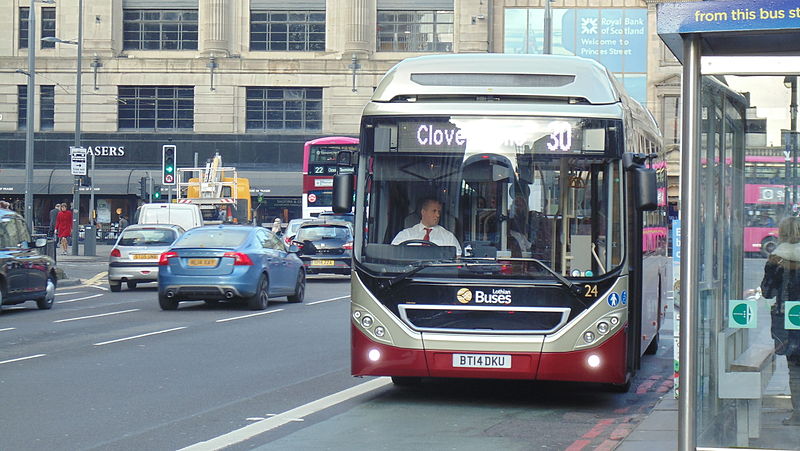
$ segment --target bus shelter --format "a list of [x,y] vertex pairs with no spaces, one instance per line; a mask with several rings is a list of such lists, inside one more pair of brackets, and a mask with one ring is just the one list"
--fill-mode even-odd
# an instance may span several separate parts
[[[681,238],[679,308],[679,449],[684,450],[732,448],[769,449],[797,449],[800,444],[800,412],[800,408],[800,360],[792,361],[795,352],[785,346],[800,334],[800,288],[786,291],[769,287],[776,271],[788,278],[791,271],[780,266],[797,258],[783,253],[795,239],[779,232],[800,210],[798,195],[797,77],[800,72],[800,4],[795,0],[733,0],[666,3],[657,5],[658,35],[682,64],[681,206]],[[767,234],[757,242],[751,242],[756,229]],[[759,199],[756,192],[773,197]]]

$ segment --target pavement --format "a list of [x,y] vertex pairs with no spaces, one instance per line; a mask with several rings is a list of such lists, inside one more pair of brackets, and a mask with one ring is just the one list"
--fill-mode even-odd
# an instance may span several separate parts
[[58,254],[56,257],[56,267],[63,271],[63,278],[60,277],[58,285],[64,287],[81,285],[89,281],[99,273],[108,269],[104,264],[108,262],[108,257],[114,245],[108,244],[97,244],[94,255],[84,255],[84,248],[81,243],[79,247],[79,255],[75,256],[71,254],[71,249],[68,250],[68,255],[62,255]]
[[[673,391],[669,391],[655,404],[653,408],[632,430],[627,436],[621,439],[615,449],[619,451],[639,451],[643,449],[650,451],[674,451],[678,449],[678,403]],[[800,428],[788,428],[780,423],[790,408],[788,400],[788,379],[785,359],[779,358],[775,374],[768,390],[765,394],[761,417],[761,434],[759,438],[750,440],[750,446],[763,449],[786,449],[792,443],[800,443]],[[109,244],[97,244],[95,255],[84,255],[83,245],[79,249],[80,255],[57,255],[57,264],[65,273],[65,278],[59,281],[59,286],[73,286],[106,281],[103,272],[107,270],[106,262],[113,246]],[[672,341],[671,320],[662,327],[662,342]],[[672,353],[671,346],[668,352]]]

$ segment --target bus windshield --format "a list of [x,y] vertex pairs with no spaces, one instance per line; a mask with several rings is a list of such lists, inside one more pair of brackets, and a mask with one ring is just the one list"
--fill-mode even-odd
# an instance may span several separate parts
[[[598,277],[621,265],[623,253],[621,161],[616,156],[621,150],[621,123],[615,120],[581,119],[470,117],[449,118],[381,119],[366,130],[374,136],[363,146],[359,169],[365,192],[363,207],[356,210],[365,215],[365,239],[355,256],[365,269],[380,274],[414,274],[418,277],[501,278],[577,278]],[[438,224],[454,235],[457,242],[429,240],[399,232],[421,223],[423,206],[429,204],[431,198],[438,201],[440,209]]]

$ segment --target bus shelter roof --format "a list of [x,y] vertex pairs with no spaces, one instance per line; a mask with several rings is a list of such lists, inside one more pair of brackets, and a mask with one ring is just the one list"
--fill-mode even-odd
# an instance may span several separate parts
[[696,33],[701,39],[701,51],[703,56],[793,56],[800,55],[800,4],[795,0],[761,0],[757,2],[750,0],[718,0],[706,1],[662,3],[658,5],[657,26],[659,36],[680,62],[684,62],[682,36]]

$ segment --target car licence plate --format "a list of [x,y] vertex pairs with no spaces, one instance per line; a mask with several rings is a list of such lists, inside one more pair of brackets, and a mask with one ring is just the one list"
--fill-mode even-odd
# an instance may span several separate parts
[[453,354],[453,367],[478,368],[511,368],[511,355],[477,354]]
[[137,259],[137,260],[141,259],[152,260],[156,260],[159,258],[159,254],[135,254],[137,255],[133,255],[133,259]]
[[196,266],[203,267],[216,266],[217,262],[217,258],[204,259],[192,258],[188,260],[188,266]]
[[335,263],[334,260],[312,260],[311,263],[312,266],[334,266]]

